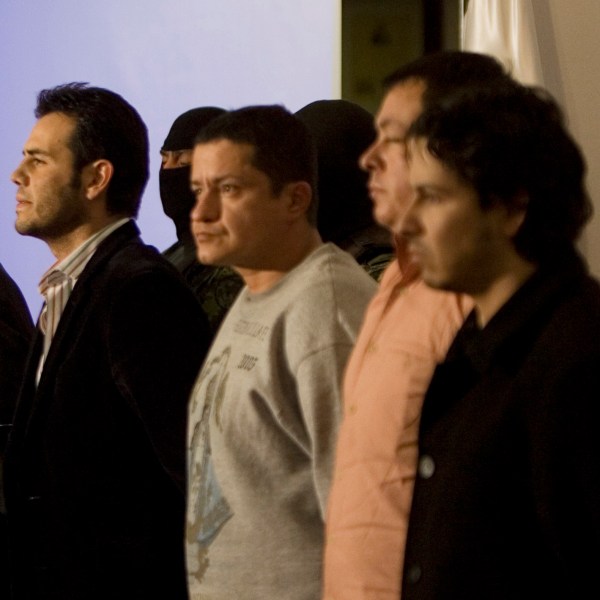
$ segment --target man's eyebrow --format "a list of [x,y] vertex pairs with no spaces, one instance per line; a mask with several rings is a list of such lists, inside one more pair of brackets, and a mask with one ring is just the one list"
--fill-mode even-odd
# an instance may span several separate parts
[[30,156],[39,155],[50,156],[50,153],[41,149],[37,148],[31,148],[27,149],[24,149],[21,153],[25,156]]
[[405,125],[401,122],[393,117],[389,117],[380,121],[378,119],[375,123],[376,127],[382,129],[386,129],[393,126],[403,128],[401,129],[406,129]]
[[[234,174],[225,173],[225,174],[217,176],[213,178],[210,178],[209,182],[214,185],[219,185],[225,180],[230,180],[242,183],[246,180],[243,176]],[[191,184],[198,183],[200,178],[193,178],[189,180]]]

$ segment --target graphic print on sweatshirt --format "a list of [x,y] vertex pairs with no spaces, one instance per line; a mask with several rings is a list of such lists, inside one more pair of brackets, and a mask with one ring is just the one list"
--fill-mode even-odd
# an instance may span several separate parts
[[[186,530],[187,550],[187,567],[189,575],[201,581],[208,565],[207,551],[210,545],[224,525],[233,515],[230,507],[223,495],[212,464],[211,455],[209,422],[213,406],[221,404],[225,393],[231,348],[227,347],[219,356],[213,358],[204,366],[192,393],[190,412],[190,427],[194,427],[189,437],[188,460],[188,501]],[[196,414],[202,403],[200,419]]]

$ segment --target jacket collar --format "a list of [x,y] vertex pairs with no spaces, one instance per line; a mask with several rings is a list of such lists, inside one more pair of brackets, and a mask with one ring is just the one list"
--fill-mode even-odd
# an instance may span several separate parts
[[448,353],[447,361],[451,361],[460,354],[467,358],[474,370],[480,374],[489,370],[493,363],[499,362],[506,364],[517,362],[528,352],[532,341],[558,302],[568,294],[575,284],[587,275],[587,268],[581,258],[574,252],[570,252],[557,263],[540,267],[497,312],[482,330],[477,326],[474,310],[469,316],[457,336]]

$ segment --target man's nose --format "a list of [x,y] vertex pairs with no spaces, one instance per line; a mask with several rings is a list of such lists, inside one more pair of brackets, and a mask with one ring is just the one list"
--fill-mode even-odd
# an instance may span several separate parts
[[376,139],[361,155],[359,158],[359,165],[361,169],[365,171],[369,171],[374,168],[375,165],[378,158],[378,145],[379,143]]
[[190,219],[193,221],[213,221],[217,219],[220,213],[218,197],[216,192],[207,189],[197,193],[195,197],[195,203],[190,213]]
[[11,181],[17,185],[21,185],[25,184],[26,176],[22,166],[21,162],[18,167],[14,170],[10,177]]

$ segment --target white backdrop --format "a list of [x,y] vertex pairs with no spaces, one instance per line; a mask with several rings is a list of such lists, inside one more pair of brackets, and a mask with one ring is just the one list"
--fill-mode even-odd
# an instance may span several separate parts
[[33,110],[38,90],[71,81],[84,81],[119,92],[138,109],[149,129],[151,149],[151,177],[144,196],[138,222],[144,239],[162,250],[175,240],[173,225],[162,213],[158,191],[159,149],[174,118],[186,110],[198,106],[213,105],[231,109],[254,103],[281,103],[293,111],[314,100],[339,97],[339,0],[173,0],[105,0],[99,4],[76,0],[0,0],[0,106],[3,112],[0,121],[0,260],[22,289],[35,318],[42,303],[36,289],[39,277],[55,260],[42,241],[18,235],[14,230],[15,186],[9,179],[21,156],[22,147],[35,121]]

